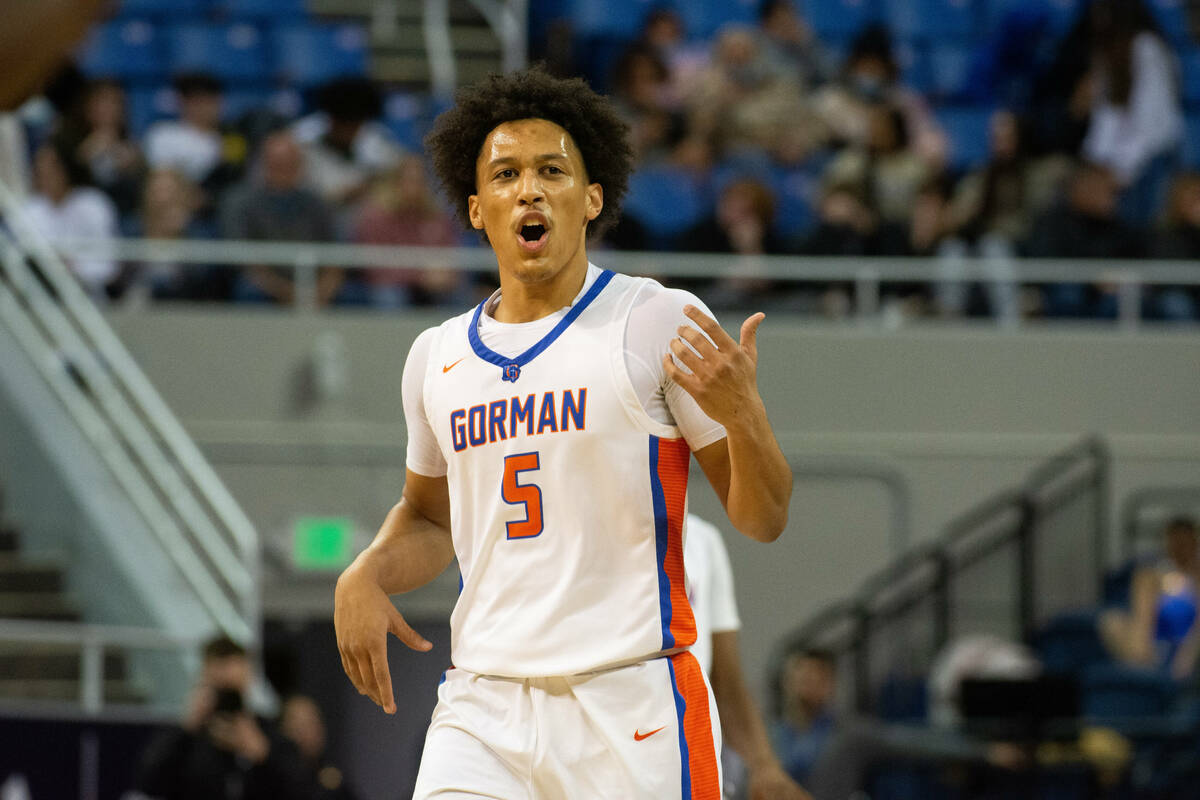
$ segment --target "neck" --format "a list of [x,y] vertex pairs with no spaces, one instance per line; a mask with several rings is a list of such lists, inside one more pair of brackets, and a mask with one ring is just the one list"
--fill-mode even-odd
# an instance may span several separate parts
[[493,315],[496,320],[506,323],[520,323],[534,321],[545,317],[572,303],[582,288],[586,279],[588,263],[585,255],[574,259],[551,277],[541,281],[526,282],[501,269],[501,300]]

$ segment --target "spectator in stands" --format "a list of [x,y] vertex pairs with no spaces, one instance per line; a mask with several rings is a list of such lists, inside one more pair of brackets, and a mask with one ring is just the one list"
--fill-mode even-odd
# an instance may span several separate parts
[[904,117],[912,151],[923,161],[933,166],[940,166],[944,160],[947,147],[945,136],[922,97],[899,82],[899,68],[893,56],[890,33],[883,25],[872,25],[863,30],[855,40],[843,67],[841,79],[826,86],[814,98],[814,111],[827,129],[830,140],[836,145],[852,144],[865,147],[871,137],[871,111],[882,102],[900,110]]
[[295,123],[294,134],[305,150],[307,183],[334,209],[345,208],[362,199],[373,178],[396,164],[403,152],[390,133],[378,120],[382,112],[382,100],[378,87],[367,78],[349,77],[336,80],[320,88],[318,95],[320,111]]
[[1133,572],[1130,588],[1128,610],[1111,609],[1100,616],[1099,627],[1102,641],[1114,657],[1128,664],[1162,669],[1181,679],[1194,673],[1200,648],[1200,626],[1195,625],[1200,585],[1200,534],[1195,521],[1187,517],[1177,517],[1165,526],[1164,558],[1157,563],[1142,565]]
[[900,223],[909,217],[917,191],[930,176],[929,168],[911,149],[906,118],[898,108],[883,102],[871,107],[868,112],[869,128],[867,140],[860,144],[854,144],[847,148],[828,165],[824,180],[831,184],[852,183],[861,186],[872,207],[885,223]]
[[294,745],[279,734],[273,724],[248,709],[248,694],[253,678],[253,666],[243,646],[225,637],[211,640],[204,648],[202,672],[181,726],[165,733],[151,743],[143,757],[136,782],[136,790],[159,800],[311,800],[316,790]]
[[648,14],[638,41],[653,50],[668,70],[668,83],[664,90],[664,99],[669,107],[678,108],[710,61],[710,56],[705,45],[688,43],[684,23],[678,12],[668,7],[660,6]]
[[1170,174],[1178,163],[1183,127],[1177,64],[1169,47],[1158,32],[1152,17],[1140,0],[1097,0],[1090,9],[1093,25],[1092,53],[1094,66],[1090,125],[1081,150],[1084,158],[1110,168],[1122,187],[1120,211],[1123,218],[1134,225],[1144,225],[1162,210]]
[[[1151,257],[1178,260],[1200,260],[1200,173],[1188,172],[1176,176],[1172,185],[1163,221],[1163,229],[1151,238]],[[1148,313],[1152,318],[1173,321],[1195,320],[1200,317],[1200,291],[1197,287],[1165,286],[1149,290]]]
[[317,786],[313,800],[355,800],[356,796],[341,770],[329,763],[326,752],[327,731],[321,710],[313,699],[304,695],[294,695],[284,703],[279,724],[281,734],[292,742],[312,774],[312,782]]
[[145,135],[145,157],[151,168],[176,168],[205,191],[204,214],[209,215],[214,211],[222,193],[242,176],[248,152],[244,138],[236,132],[223,130],[221,125],[222,89],[220,81],[207,73],[187,73],[174,80],[180,107],[180,119],[156,122]]
[[879,255],[879,221],[869,205],[861,187],[852,183],[836,183],[827,185],[822,195],[818,211],[819,221],[817,227],[804,243],[802,250],[807,255],[841,256]]
[[[367,198],[355,227],[354,241],[364,244],[434,246],[454,246],[458,240],[458,226],[437,200],[430,186],[424,162],[417,155],[407,155],[394,167],[378,179],[371,195]],[[366,276],[371,302],[375,307],[392,309],[416,305],[461,305],[468,302],[469,285],[462,272],[450,269],[390,268],[368,270]]]
[[686,100],[689,137],[707,142],[720,156],[728,158],[775,149],[782,133],[805,117],[799,78],[773,64],[759,48],[755,32],[750,28],[734,26],[725,28],[714,43],[712,63],[698,78]]
[[809,774],[835,731],[834,703],[836,694],[836,658],[830,653],[818,650],[807,650],[790,654],[785,660],[778,677],[779,718],[774,724],[771,731],[774,749],[785,769],[792,778],[803,785],[808,785]]
[[654,49],[642,43],[635,43],[621,55],[614,70],[613,101],[618,111],[631,128],[630,140],[639,164],[666,159],[671,149],[684,137],[683,118],[670,99],[670,71]]
[[[715,213],[695,226],[681,237],[681,248],[697,252],[727,253],[747,256],[784,253],[786,249],[774,232],[775,198],[770,188],[755,178],[741,178],[730,181],[722,190],[717,201]],[[749,302],[760,302],[773,284],[767,279],[737,274],[737,269],[748,267],[750,262],[734,261],[734,266],[709,289],[706,296],[714,307],[740,307]]]
[[120,83],[109,79],[100,79],[89,82],[79,112],[63,119],[59,135],[75,161],[87,169],[95,185],[109,195],[121,213],[128,213],[136,208],[145,167],[139,148],[129,134],[124,91]]
[[[197,215],[202,203],[200,189],[181,172],[173,169],[154,169],[147,175],[143,189],[140,211],[127,228],[131,236],[152,239],[211,239],[215,232],[212,226],[201,221]],[[152,261],[133,265],[122,271],[121,282],[130,288],[125,292],[144,293],[158,299],[214,299],[227,297],[229,293],[218,286],[219,279],[210,266],[192,263],[187,264]]]
[[[333,212],[320,196],[304,186],[304,155],[290,131],[278,131],[264,139],[261,156],[261,182],[250,183],[230,192],[221,209],[221,230],[224,237],[232,239],[275,241],[329,242],[335,239]],[[238,278],[234,291],[235,299],[244,302],[270,302],[289,304],[293,302],[296,288],[293,271],[260,265],[251,267]],[[332,302],[342,286],[342,276],[339,270],[323,267],[317,270],[316,303],[322,306]]]
[[[73,159],[61,142],[51,140],[36,151],[33,167],[33,195],[28,198],[24,211],[24,220],[51,241],[85,239],[101,242],[115,237],[117,233],[117,210],[112,201],[101,191],[88,185],[89,177],[83,167]],[[117,265],[108,257],[74,257],[67,262],[85,290],[97,301],[107,300],[107,287],[117,273]]]
[[796,75],[805,89],[815,89],[827,81],[831,73],[828,57],[811,28],[800,14],[792,0],[766,0],[759,9],[759,28],[764,50],[768,59],[775,64],[777,69]]
[[[1128,227],[1118,216],[1119,186],[1111,171],[1100,165],[1084,163],[1076,167],[1069,182],[1065,204],[1050,210],[1035,220],[1026,248],[1027,254],[1031,257],[1088,259],[1135,258],[1141,255],[1144,248],[1140,232]],[[1058,284],[1049,288],[1044,294],[1045,312],[1053,316],[1115,316],[1117,308],[1116,287],[1106,285]]]

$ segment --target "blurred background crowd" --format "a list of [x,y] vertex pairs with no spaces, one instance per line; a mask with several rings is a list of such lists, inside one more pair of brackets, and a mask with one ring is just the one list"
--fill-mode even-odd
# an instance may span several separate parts
[[[799,0],[659,6],[635,0],[593,5],[539,0],[530,6],[530,54],[558,74],[580,75],[611,96],[630,125],[639,163],[621,221],[602,246],[628,250],[831,256],[909,256],[937,258],[948,276],[969,256],[990,258],[997,280],[977,290],[956,283],[891,285],[888,298],[909,315],[1116,316],[1116,288],[1100,283],[1021,288],[1003,280],[1010,258],[1195,259],[1200,249],[1200,21],[1176,0],[927,0],[911,3]],[[56,239],[130,237],[478,246],[478,235],[462,230],[431,181],[420,139],[448,98],[371,78],[365,31],[351,24],[305,21],[303,7],[291,2],[238,17],[235,3],[123,3],[39,97],[0,124],[0,175],[27,191],[28,219]],[[71,265],[95,297],[290,302],[294,288],[289,270],[145,264],[76,258]],[[471,302],[493,279],[431,270],[329,270],[320,272],[317,302],[389,308]],[[847,312],[847,287],[772,283],[735,274],[701,287],[715,307],[753,303],[838,316]],[[1197,296],[1188,289],[1165,287],[1146,293],[1144,315],[1167,320],[1197,319]]]

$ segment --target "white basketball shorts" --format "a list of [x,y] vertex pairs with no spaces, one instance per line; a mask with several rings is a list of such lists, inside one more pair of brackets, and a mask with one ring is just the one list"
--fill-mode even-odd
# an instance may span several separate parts
[[451,669],[446,674],[426,738],[414,798],[444,800],[489,799],[500,800],[720,800],[720,725],[712,692],[697,660],[685,652],[605,671],[565,677],[522,679],[497,678]]

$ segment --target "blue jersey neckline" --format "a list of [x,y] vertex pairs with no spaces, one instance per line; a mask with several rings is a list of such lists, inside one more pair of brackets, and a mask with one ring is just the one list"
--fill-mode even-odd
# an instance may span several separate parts
[[507,357],[493,351],[482,342],[478,332],[479,321],[487,300],[482,301],[476,309],[472,318],[468,333],[468,337],[473,350],[478,357],[499,367],[502,371],[502,380],[515,382],[519,376],[521,367],[525,366],[551,345],[583,312],[599,295],[615,275],[612,270],[604,270],[584,295],[550,331],[536,343],[516,357]]

